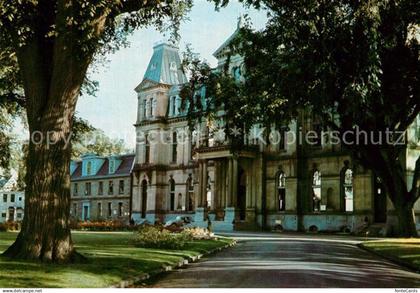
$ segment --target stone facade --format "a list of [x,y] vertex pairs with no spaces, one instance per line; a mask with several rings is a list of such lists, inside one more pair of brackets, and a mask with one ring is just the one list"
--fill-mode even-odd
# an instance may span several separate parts
[[128,223],[130,218],[131,178],[131,171],[134,159],[134,155],[124,155],[118,156],[102,157],[92,154],[87,154],[82,157],[81,161],[73,161],[70,166],[71,176],[71,215],[73,219],[84,221],[119,220]]
[[[132,219],[137,222],[166,222],[178,216],[188,216],[194,219],[194,226],[208,226],[210,220],[213,229],[221,231],[264,228],[289,230],[336,231],[348,231],[357,232],[374,223],[386,223],[388,215],[392,217],[392,204],[387,198],[379,180],[369,171],[355,164],[350,155],[338,145],[324,139],[315,144],[299,143],[288,136],[320,131],[315,116],[310,113],[303,113],[287,127],[287,135],[275,142],[267,144],[255,139],[249,133],[244,139],[244,147],[233,150],[229,141],[216,137],[214,126],[205,123],[197,124],[196,128],[207,135],[198,137],[189,131],[186,114],[180,106],[179,88],[187,80],[180,69],[180,59],[176,48],[167,44],[160,44],[154,48],[154,52],[144,78],[136,90],[138,97],[138,115],[136,124],[137,144],[133,176]],[[420,154],[419,145],[407,146],[407,177],[412,176],[414,168],[412,161]],[[218,68],[223,68],[227,58],[229,39],[213,54],[218,60]],[[237,78],[241,80],[242,58],[236,55],[231,58],[230,71]],[[412,127],[416,137],[420,123],[418,118]],[[420,213],[420,202],[416,206],[416,211]]]

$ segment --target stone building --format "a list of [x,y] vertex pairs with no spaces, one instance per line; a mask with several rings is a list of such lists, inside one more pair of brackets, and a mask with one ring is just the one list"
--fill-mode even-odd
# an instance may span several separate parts
[[23,221],[24,211],[25,195],[24,191],[19,190],[17,186],[17,176],[18,176],[16,172],[11,172],[11,175],[4,175],[0,176],[0,223],[8,221]]
[[[163,43],[154,47],[154,52],[142,81],[136,89],[138,100],[138,114],[136,123],[137,143],[133,177],[132,219],[138,222],[165,222],[179,216],[190,216],[198,226],[207,226],[210,218],[214,230],[224,230],[265,228],[291,230],[341,231],[358,231],[369,225],[386,222],[388,216],[392,214],[392,204],[387,198],[379,178],[354,163],[350,155],[340,146],[326,139],[320,139],[310,144],[293,140],[300,133],[316,132],[321,133],[321,126],[311,112],[303,113],[287,127],[288,132],[280,132],[279,138],[265,144],[250,133],[244,136],[244,147],[233,151],[229,140],[224,139],[220,132],[223,122],[197,124],[194,133],[189,131],[185,108],[181,107],[180,88],[186,81],[177,47]],[[229,44],[238,30],[215,51],[214,55],[218,60],[218,69],[223,68],[228,58]],[[414,168],[413,161],[420,154],[419,145],[407,146],[407,177],[412,176]],[[235,55],[230,58],[229,71],[239,80],[243,69],[241,56]],[[417,137],[420,122],[418,118],[410,130]],[[416,203],[416,210],[420,213],[420,202]]]
[[128,223],[130,216],[131,178],[131,170],[133,166],[134,159],[134,155],[118,155],[106,157],[102,157],[94,154],[86,154],[82,156],[80,161],[72,161],[70,166],[71,180],[71,215],[73,219],[84,221],[113,220],[120,220]]

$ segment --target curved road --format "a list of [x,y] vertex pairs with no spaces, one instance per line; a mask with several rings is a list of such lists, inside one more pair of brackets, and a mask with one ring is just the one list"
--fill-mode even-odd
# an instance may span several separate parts
[[227,288],[248,287],[263,287],[270,288],[293,287],[367,287],[416,288],[420,287],[420,275],[405,269],[373,255],[355,246],[361,239],[335,236],[270,234],[252,233],[236,233],[231,235],[239,241],[235,247],[223,251],[214,255],[165,275],[153,281],[151,287],[181,287],[185,288],[198,287],[223,287]]

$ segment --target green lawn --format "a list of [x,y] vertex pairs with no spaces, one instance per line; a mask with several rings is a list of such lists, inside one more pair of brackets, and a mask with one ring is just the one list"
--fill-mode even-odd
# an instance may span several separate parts
[[[75,264],[65,265],[43,264],[35,262],[10,260],[0,256],[0,287],[109,287],[129,278],[138,276],[143,272],[151,272],[163,266],[178,263],[184,257],[194,256],[209,250],[223,246],[232,240],[227,239],[211,240],[203,240],[191,242],[184,250],[162,250],[137,248],[130,244],[132,232],[73,232],[73,237],[77,250],[89,258],[89,262],[85,264]],[[9,232],[0,232],[0,252],[4,251],[16,238],[17,233]]]
[[363,243],[362,246],[372,251],[389,259],[405,265],[415,270],[420,271],[420,239],[411,238],[409,239],[390,239],[375,241],[368,241]]

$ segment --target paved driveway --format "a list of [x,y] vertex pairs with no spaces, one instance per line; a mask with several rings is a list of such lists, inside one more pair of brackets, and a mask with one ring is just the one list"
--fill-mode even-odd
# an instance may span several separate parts
[[361,240],[356,238],[310,235],[298,236],[300,235],[254,234],[249,233],[243,234],[237,233],[230,235],[238,239],[238,245],[171,273],[169,273],[154,281],[152,287],[225,287],[229,288],[242,287],[416,287],[420,287],[420,274],[416,274],[373,255],[355,246]]

